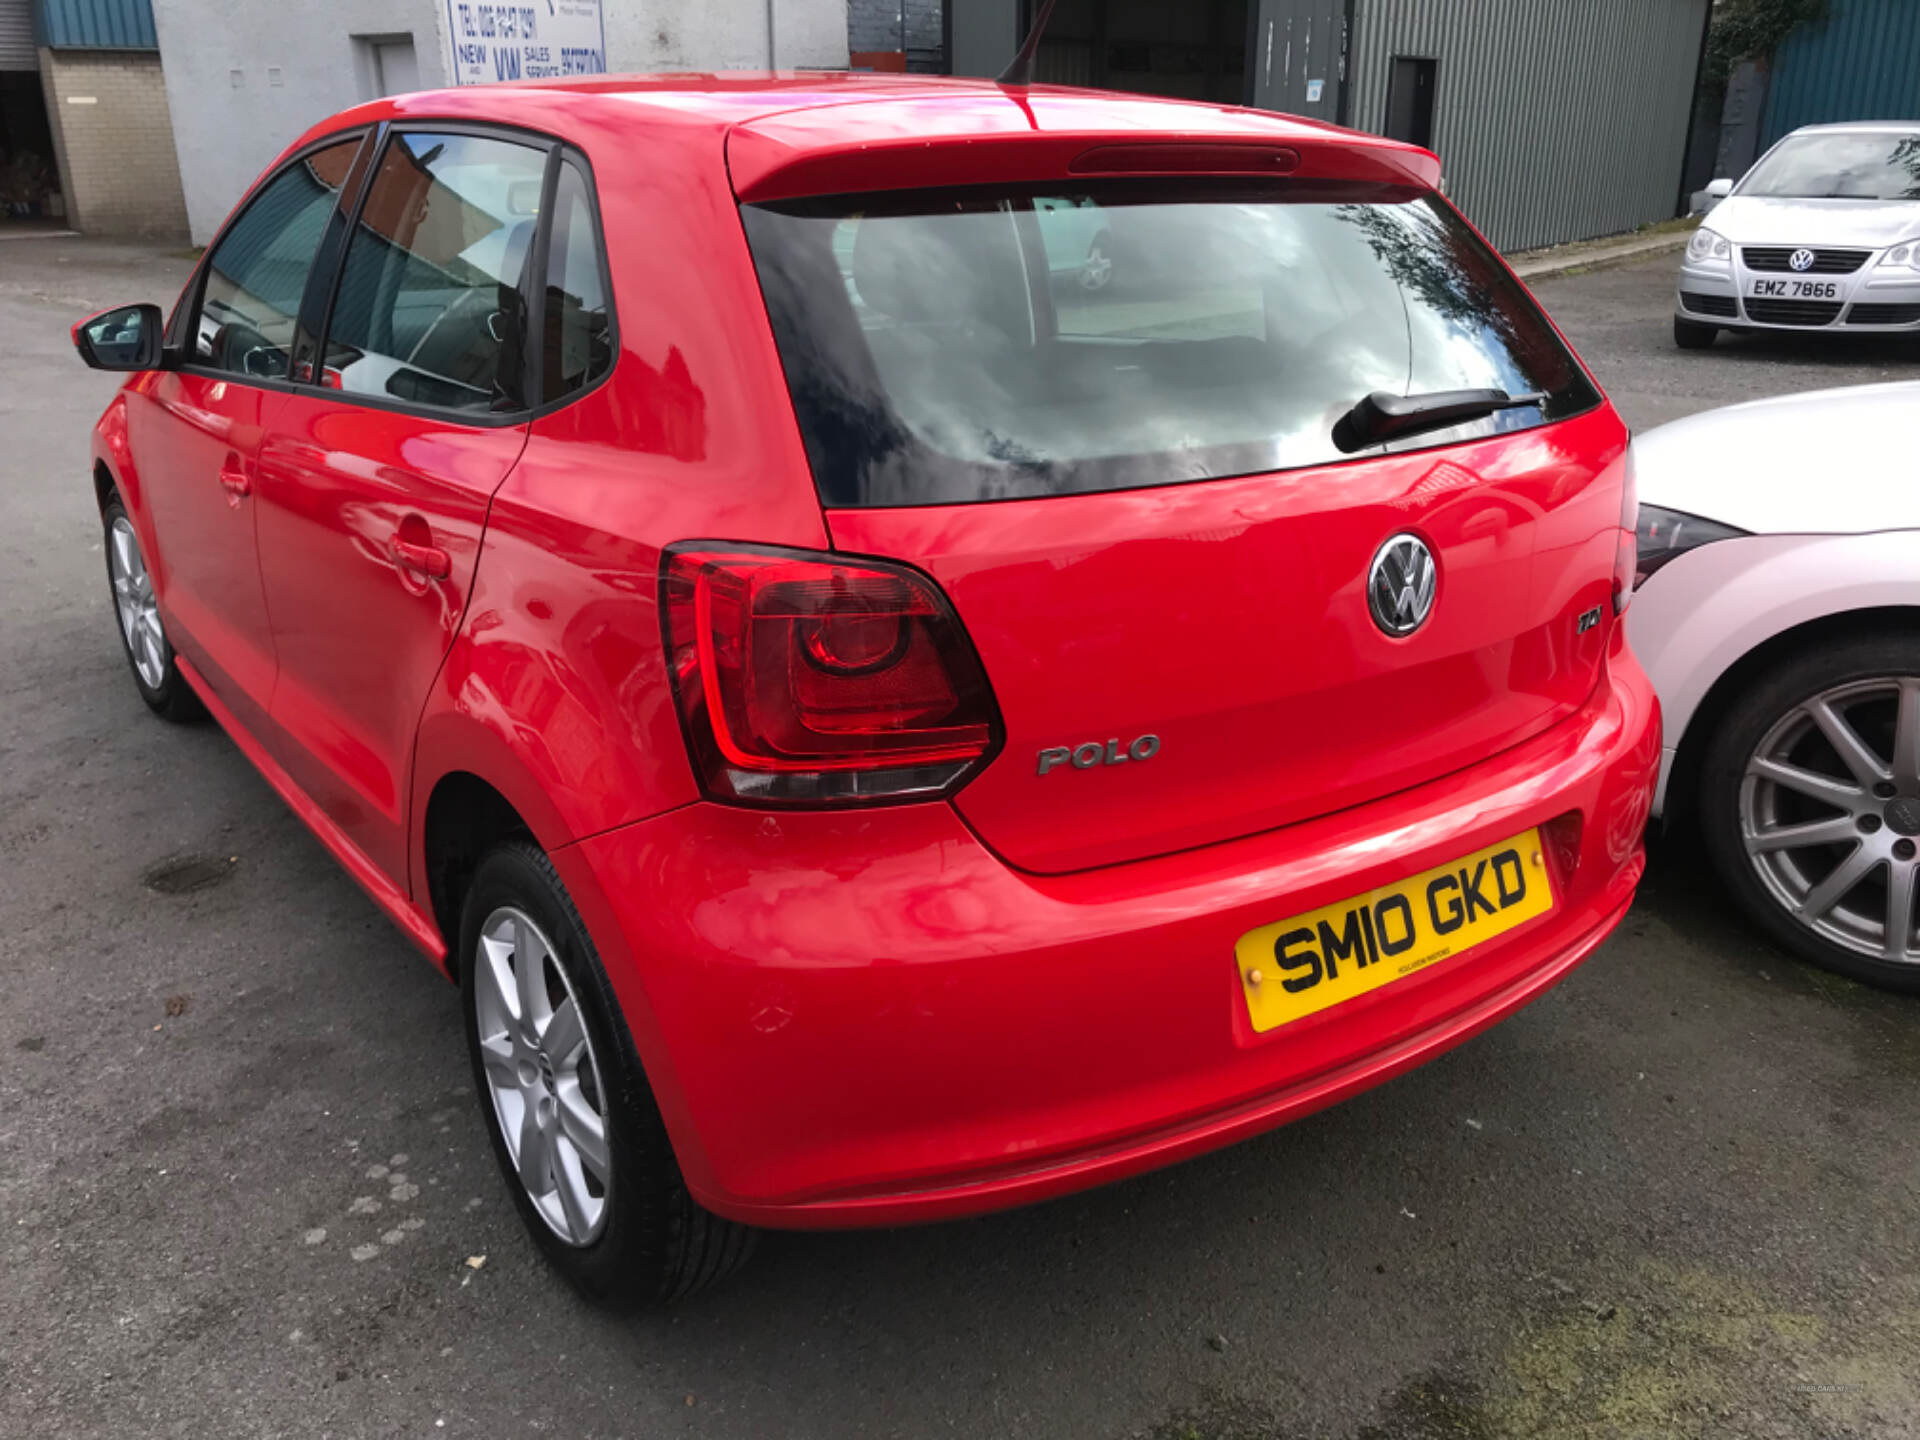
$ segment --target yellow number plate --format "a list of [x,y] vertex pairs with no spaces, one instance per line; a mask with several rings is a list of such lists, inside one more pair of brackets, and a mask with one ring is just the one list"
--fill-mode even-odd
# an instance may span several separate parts
[[1554,901],[1537,829],[1394,884],[1245,934],[1236,942],[1235,953],[1252,1025],[1263,1032],[1358,996],[1487,941],[1552,908]]

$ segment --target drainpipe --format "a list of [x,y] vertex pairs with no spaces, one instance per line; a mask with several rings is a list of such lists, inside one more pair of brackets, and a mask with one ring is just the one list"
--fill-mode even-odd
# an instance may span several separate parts
[[767,52],[769,70],[777,69],[775,10],[776,0],[766,0]]

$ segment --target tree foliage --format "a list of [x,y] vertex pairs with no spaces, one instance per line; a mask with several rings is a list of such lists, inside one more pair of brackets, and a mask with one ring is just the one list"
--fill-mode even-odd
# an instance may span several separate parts
[[1824,20],[1828,12],[1830,0],[1717,0],[1710,29],[1702,81],[1712,91],[1722,91],[1734,69],[1745,60],[1769,60],[1782,42],[1797,28]]

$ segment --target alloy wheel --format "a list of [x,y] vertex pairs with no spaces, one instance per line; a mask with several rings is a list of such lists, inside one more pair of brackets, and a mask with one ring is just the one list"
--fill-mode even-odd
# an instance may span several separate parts
[[1078,275],[1080,287],[1087,292],[1097,291],[1105,288],[1111,280],[1113,271],[1113,261],[1106,253],[1102,243],[1096,239],[1090,246]]
[[549,939],[527,913],[508,905],[492,912],[481,927],[473,981],[475,1015],[487,1086],[505,1144],[527,1196],[550,1229],[567,1244],[584,1247],[598,1238],[606,1223],[611,1172],[605,1092],[580,1007]]
[[1916,945],[1914,903],[1920,861],[1920,676],[1892,676],[1850,681],[1821,691],[1788,710],[1763,735],[1747,760],[1739,791],[1740,832],[1748,858],[1768,892],[1794,922],[1831,943],[1876,959],[1920,966],[1920,945]]
[[159,690],[166,679],[166,644],[151,581],[129,519],[123,514],[115,516],[110,531],[110,576],[119,622],[137,672],[149,690]]

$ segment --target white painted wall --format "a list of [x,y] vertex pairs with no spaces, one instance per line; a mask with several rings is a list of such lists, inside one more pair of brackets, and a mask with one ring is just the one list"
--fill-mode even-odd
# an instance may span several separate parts
[[413,34],[421,85],[431,88],[446,84],[449,52],[445,36],[445,5],[435,0],[156,0],[152,2],[192,239],[204,245],[249,185],[282,149],[319,119],[372,96],[363,53],[357,52],[352,36]]
[[708,70],[814,67],[844,68],[848,61],[846,0],[666,0],[603,0],[609,67],[617,71]]
[[998,76],[1013,57],[1024,37],[1018,0],[946,0],[952,9],[952,74],[971,76]]
[[[324,117],[375,95],[368,50],[353,37],[413,35],[420,86],[434,89],[450,82],[446,0],[152,0],[193,240],[204,245],[252,181],[289,142]],[[613,71],[707,70],[845,66],[848,58],[846,0],[603,0],[608,62]]]

